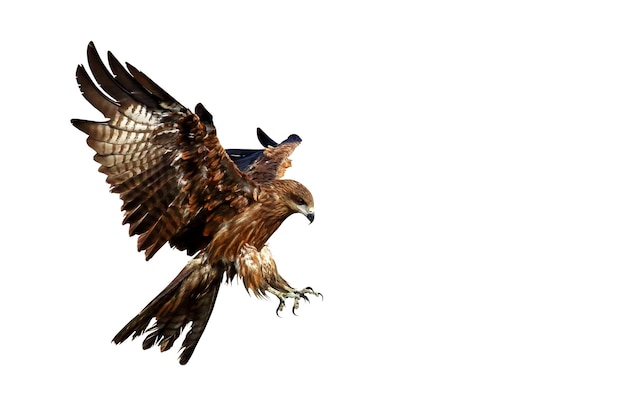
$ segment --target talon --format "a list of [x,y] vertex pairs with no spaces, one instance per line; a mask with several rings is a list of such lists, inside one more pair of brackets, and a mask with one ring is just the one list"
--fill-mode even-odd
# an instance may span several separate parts
[[278,317],[281,317],[279,313],[280,312],[282,311],[285,305],[284,299],[280,298],[279,299],[279,304],[276,310],[276,313]]
[[279,304],[276,313],[278,317],[281,317],[279,313],[284,309],[286,303],[285,302],[286,298],[293,298],[293,302],[292,313],[297,316],[296,311],[299,307],[300,299],[310,302],[310,300],[307,294],[312,294],[317,297],[320,296],[323,300],[323,296],[315,291],[311,287],[307,287],[301,290],[297,290],[290,288],[288,288],[282,291],[271,287],[266,290],[275,295],[279,300]]

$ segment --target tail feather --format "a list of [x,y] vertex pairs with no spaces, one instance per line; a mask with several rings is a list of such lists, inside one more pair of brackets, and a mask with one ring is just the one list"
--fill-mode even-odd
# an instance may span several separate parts
[[179,357],[179,362],[183,365],[187,363],[191,357],[205,329],[207,323],[212,313],[217,297],[220,284],[218,279],[215,286],[210,288],[200,301],[196,308],[198,315],[203,317],[204,319],[192,322],[190,330],[185,337],[182,344],[182,351]]
[[[184,267],[174,280],[113,338],[113,343],[120,344],[130,337],[134,339],[139,336],[148,333],[142,344],[144,350],[159,345],[161,351],[169,350],[182,333],[187,324],[191,322],[191,327],[182,344],[179,361],[182,366],[189,361],[207,324],[213,310],[218,293],[224,271],[223,267],[209,264],[203,261],[202,251]],[[157,319],[153,326],[148,327],[153,318]]]

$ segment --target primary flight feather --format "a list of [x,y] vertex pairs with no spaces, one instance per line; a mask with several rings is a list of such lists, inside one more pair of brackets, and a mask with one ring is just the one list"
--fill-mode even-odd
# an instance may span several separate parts
[[149,260],[165,243],[194,256],[171,283],[114,337],[115,344],[147,333],[143,343],[144,350],[158,344],[162,351],[169,350],[190,322],[190,329],[182,343],[179,362],[186,365],[192,355],[211,315],[222,279],[240,277],[248,291],[259,297],[271,292],[279,298],[279,312],[289,297],[294,299],[294,312],[301,298],[307,300],[307,294],[320,295],[309,287],[299,290],[292,288],[279,274],[266,242],[288,216],[299,212],[312,222],[314,218],[313,196],[300,182],[280,178],[291,164],[289,156],[302,140],[293,134],[279,145],[258,128],[257,135],[263,149],[224,149],[217,138],[212,116],[200,103],[192,113],[144,74],[128,63],[125,68],[109,51],[107,68],[92,44],[86,50],[93,81],[82,64],[78,66],[76,74],[79,87],[86,100],[108,119],[102,122],[73,119],[72,124],[88,135],[87,143],[96,153],[95,157],[111,188],[123,200],[124,224],[129,224],[130,235],[138,235],[138,248]]

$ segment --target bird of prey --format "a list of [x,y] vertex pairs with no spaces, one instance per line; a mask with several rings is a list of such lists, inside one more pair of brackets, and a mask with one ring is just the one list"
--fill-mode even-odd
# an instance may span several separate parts
[[302,140],[295,134],[278,144],[257,128],[257,135],[263,149],[223,149],[217,137],[212,115],[199,103],[191,112],[143,73],[127,63],[125,68],[109,51],[108,56],[109,70],[100,57],[93,43],[89,43],[86,56],[95,84],[82,64],[76,70],[77,81],[84,98],[108,120],[102,122],[72,119],[71,124],[88,135],[87,143],[96,153],[94,158],[100,165],[99,170],[106,175],[111,192],[119,194],[123,202],[124,224],[129,224],[129,235],[138,235],[138,248],[148,260],[165,244],[194,255],[173,281],[114,337],[113,342],[118,344],[146,333],[143,349],[158,345],[162,352],[170,349],[189,322],[191,326],[182,343],[179,361],[182,366],[189,361],[212,313],[221,282],[241,278],[247,291],[259,297],[274,294],[279,300],[278,312],[282,310],[287,299],[293,299],[293,312],[308,295],[321,295],[309,287],[299,290],[291,287],[279,273],[266,243],[286,218],[295,213],[303,214],[312,223],[314,219],[314,202],[310,191],[298,181],[280,178],[291,164],[289,156]]

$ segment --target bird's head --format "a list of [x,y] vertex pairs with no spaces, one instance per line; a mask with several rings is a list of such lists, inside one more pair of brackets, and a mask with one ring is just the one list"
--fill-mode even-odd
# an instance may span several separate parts
[[307,188],[299,182],[291,180],[281,180],[283,191],[283,197],[286,204],[292,213],[301,213],[312,223],[314,219],[314,203],[313,196]]

